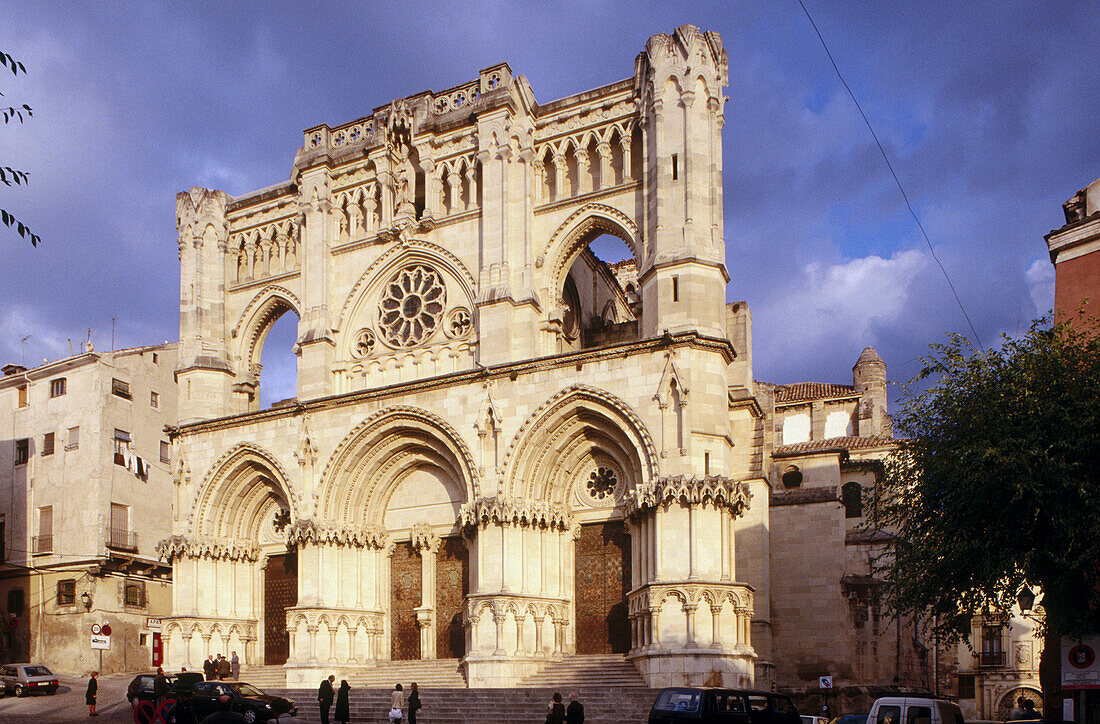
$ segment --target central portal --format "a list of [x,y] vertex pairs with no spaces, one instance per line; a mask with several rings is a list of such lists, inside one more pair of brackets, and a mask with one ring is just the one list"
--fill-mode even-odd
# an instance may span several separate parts
[[576,650],[578,654],[627,653],[631,646],[627,603],[631,574],[630,563],[631,559],[630,538],[622,521],[610,521],[599,523],[582,525],[575,551]]
[[410,542],[406,541],[396,544],[391,559],[391,599],[390,603],[391,623],[391,660],[410,660],[419,659],[421,655],[419,628],[415,609],[422,603],[422,560]]
[[284,665],[289,657],[289,638],[285,610],[297,604],[297,553],[293,552],[285,554],[269,556],[264,572],[264,665]]
[[467,549],[462,539],[457,537],[442,538],[436,566],[436,654],[438,658],[460,658],[465,655],[465,632],[462,621],[465,598],[468,593],[469,567]]

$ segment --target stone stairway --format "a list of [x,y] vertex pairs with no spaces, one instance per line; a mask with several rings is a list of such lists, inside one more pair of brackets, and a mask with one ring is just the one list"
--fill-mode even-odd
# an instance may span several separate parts
[[536,673],[519,682],[520,687],[553,687],[561,690],[564,697],[568,688],[591,688],[595,686],[644,688],[645,682],[635,667],[620,654],[608,654],[606,655],[576,655],[567,657],[563,660],[547,664]]
[[[482,724],[486,722],[504,722],[520,724],[544,724],[548,704],[556,688],[538,687],[499,689],[436,688],[422,686],[420,695],[423,706],[417,717],[418,724]],[[585,724],[645,724],[657,691],[638,687],[624,687],[618,684],[606,685],[597,677],[583,687],[574,687],[585,708]],[[357,724],[386,724],[392,687],[377,689],[353,686],[350,696],[351,720]],[[298,708],[298,720],[304,723],[316,724],[320,721],[315,689],[273,689],[268,692],[294,699]],[[568,703],[568,691],[561,691],[564,703]]]
[[[438,688],[463,688],[467,685],[457,659],[437,659],[433,660],[388,661],[372,666],[335,668],[331,673],[337,677],[336,687],[342,679],[347,679],[351,687],[392,689],[395,683],[401,682],[408,689],[410,682],[416,682],[422,687],[426,686]],[[242,666],[240,679],[265,690],[286,688],[286,670],[281,666]]]

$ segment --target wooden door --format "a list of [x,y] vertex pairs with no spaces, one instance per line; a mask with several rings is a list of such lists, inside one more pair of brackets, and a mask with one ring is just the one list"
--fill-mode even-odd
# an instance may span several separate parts
[[465,632],[462,621],[465,598],[468,593],[469,567],[467,549],[462,540],[456,537],[443,538],[437,555],[436,572],[436,658],[461,658],[465,653]]
[[627,607],[627,596],[630,586],[630,538],[622,521],[610,521],[602,523],[581,525],[580,537],[576,540],[575,555],[576,648],[578,654],[626,653],[630,647],[630,631]]
[[396,544],[391,560],[391,596],[390,609],[391,631],[391,659],[396,660],[412,660],[420,658],[420,638],[415,609],[422,604],[422,560],[409,541]]
[[297,553],[270,556],[265,570],[264,583],[264,664],[269,665],[284,665],[289,657],[289,635],[286,625],[286,609],[297,605]]

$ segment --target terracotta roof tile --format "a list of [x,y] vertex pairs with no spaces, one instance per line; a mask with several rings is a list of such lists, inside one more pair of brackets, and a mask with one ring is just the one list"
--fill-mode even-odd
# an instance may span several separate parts
[[775,385],[775,402],[780,403],[806,401],[834,397],[846,397],[858,394],[853,386],[813,382],[804,382],[787,385]]
[[784,457],[825,452],[844,452],[855,450],[895,446],[899,442],[892,437],[882,436],[851,436],[849,437],[839,437],[778,446],[773,450],[772,457]]

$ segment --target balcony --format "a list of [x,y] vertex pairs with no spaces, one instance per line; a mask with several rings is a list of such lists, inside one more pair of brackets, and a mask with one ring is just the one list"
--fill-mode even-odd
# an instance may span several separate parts
[[53,551],[53,536],[52,535],[41,535],[32,537],[32,555],[38,555],[51,554]]
[[133,552],[138,551],[138,539],[136,533],[123,529],[118,529],[112,528],[109,532],[109,536],[105,546],[111,549]]
[[979,668],[994,668],[1006,666],[1006,652],[1002,651],[983,651],[978,653],[978,664]]

